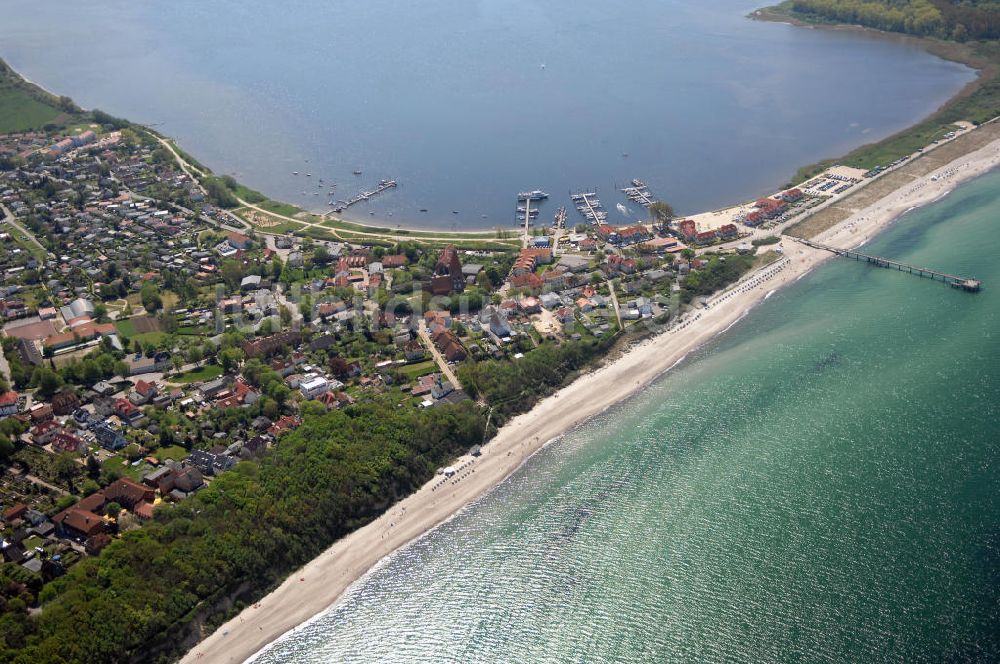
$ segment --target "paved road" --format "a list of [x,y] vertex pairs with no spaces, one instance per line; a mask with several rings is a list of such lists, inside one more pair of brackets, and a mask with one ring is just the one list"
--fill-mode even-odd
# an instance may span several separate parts
[[[20,476],[32,483],[56,492],[61,495],[71,495],[70,493],[63,489],[47,482],[35,476],[28,474]],[[10,468],[7,470],[13,475]]]
[[610,292],[610,296],[613,304],[619,328],[620,330],[622,327],[622,320],[621,320],[619,303],[617,297],[613,283],[609,278],[606,282],[608,286]]
[[6,206],[0,204],[0,208],[4,214],[4,222],[9,224],[17,229],[48,256],[53,256],[35,237],[31,232],[20,224]]
[[[343,241],[349,241],[359,236],[390,241],[423,241],[452,242],[465,240],[484,241],[503,241],[502,237],[497,239],[495,231],[462,231],[462,236],[475,236],[458,238],[451,236],[419,235],[370,232],[352,229],[339,229],[348,234],[346,238],[340,235],[337,228],[325,225],[321,222],[310,222],[299,218],[291,217],[267,210],[237,197],[238,202],[245,207],[271,217],[295,223],[304,227],[317,227]],[[257,228],[258,233],[268,233],[267,229]]]
[[430,337],[425,322],[421,319],[419,322],[418,334],[424,344],[431,353],[441,371],[456,389],[461,389],[461,384],[443,356],[440,353]]
[[[207,190],[203,187],[199,178],[205,175],[201,170],[188,163],[176,150],[170,142],[160,137],[154,137],[171,153],[184,173],[193,180],[195,184],[202,193],[207,199],[208,195]],[[250,225],[236,215],[227,211],[222,212],[237,223],[241,229],[249,229]]]

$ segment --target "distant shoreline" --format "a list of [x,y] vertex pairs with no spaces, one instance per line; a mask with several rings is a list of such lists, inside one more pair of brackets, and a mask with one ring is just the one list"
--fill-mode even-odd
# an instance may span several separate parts
[[[749,13],[748,18],[766,22],[784,23],[804,28],[866,33],[886,40],[916,45],[934,56],[965,65],[977,71],[977,76],[925,118],[877,142],[861,145],[845,154],[802,166],[782,186],[776,186],[776,190],[796,185],[810,178],[801,175],[814,167],[824,166],[844,161],[865,150],[905,135],[936,116],[960,99],[970,95],[992,77],[1000,74],[994,64],[962,52],[962,45],[929,38],[886,32],[858,25],[830,24],[818,24],[807,22],[779,11],[774,7],[765,7]],[[323,212],[314,212],[297,205],[262,194],[266,200],[254,204],[272,204],[294,208],[297,212],[287,215],[265,210],[266,214],[300,223],[311,224],[322,218],[339,225],[324,227],[333,234],[340,230],[350,235],[352,225],[360,233],[394,235],[416,234],[411,237],[398,240],[421,240],[419,233],[432,234],[465,235],[462,240],[486,242],[499,239],[492,229],[474,229],[455,231],[445,226],[414,226],[384,218],[374,218],[366,222],[333,215],[325,217]],[[130,123],[145,131],[169,141],[185,154],[190,154],[177,140],[140,123]],[[25,76],[7,63],[8,67],[25,81],[54,97],[59,96]],[[746,201],[736,201],[711,210],[692,212],[686,217],[728,209]],[[517,226],[503,225],[501,230],[514,234],[520,232]],[[267,229],[248,222],[257,233],[272,234]],[[299,214],[308,216],[304,219],[295,219]],[[770,192],[758,192],[764,196]]]
[[[681,363],[691,353],[723,334],[776,291],[797,281],[834,255],[808,247],[786,238],[784,259],[753,272],[711,299],[709,308],[691,312],[677,327],[643,341],[612,362],[581,377],[506,424],[486,446],[478,459],[464,455],[456,462],[462,480],[444,480],[439,475],[371,523],[347,535],[289,577],[271,593],[222,626],[187,653],[181,661],[234,664],[255,659],[264,649],[296,632],[304,624],[318,619],[337,606],[351,587],[395,553],[437,528],[507,479],[536,452],[605,411],[620,404]],[[995,124],[974,131],[988,131],[989,144],[966,153],[893,191],[817,236],[819,242],[850,249],[867,242],[913,208],[932,203],[963,183],[1000,166],[1000,125]]]

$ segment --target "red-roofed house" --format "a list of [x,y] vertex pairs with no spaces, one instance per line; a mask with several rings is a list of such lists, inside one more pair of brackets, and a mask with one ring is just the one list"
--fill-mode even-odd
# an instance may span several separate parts
[[87,451],[87,446],[81,439],[76,436],[60,430],[58,430],[53,437],[51,443],[53,451],[62,453],[81,454]]
[[32,427],[30,431],[34,443],[38,445],[47,445],[54,437],[58,433],[62,430],[61,424],[53,420],[48,420],[39,423]]
[[762,211],[757,210],[749,213],[744,219],[744,224],[748,226],[754,227],[759,225],[765,221],[766,217]]
[[139,379],[135,385],[134,389],[129,393],[128,397],[131,402],[136,405],[140,405],[148,403],[157,395],[157,387],[155,382],[149,382]]
[[114,401],[113,409],[116,415],[124,421],[131,424],[135,422],[143,416],[142,412],[130,401],[124,398],[119,398]]
[[734,238],[738,236],[738,227],[734,224],[730,223],[722,226],[718,229],[718,236],[724,239],[729,239]]
[[384,256],[381,260],[384,269],[401,268],[408,264],[408,259],[406,255],[399,254],[401,255],[390,255]]
[[536,289],[540,289],[544,284],[544,280],[532,271],[524,274],[513,276],[508,280],[512,288],[525,289],[531,290]]
[[237,232],[230,232],[227,239],[229,243],[234,249],[241,250],[247,250],[250,246],[251,241],[248,236]]
[[18,396],[17,392],[9,391],[4,393],[0,394],[0,416],[7,416],[16,414],[18,410]]
[[697,227],[695,222],[690,219],[685,219],[676,223],[676,228],[683,238],[690,241],[696,238],[697,232]]
[[649,229],[641,224],[623,228],[618,230],[619,243],[628,245],[644,241],[652,238],[653,236]]
[[241,404],[253,404],[259,399],[260,393],[241,377],[234,382],[233,389],[233,394]]
[[295,417],[285,415],[280,418],[269,427],[268,432],[276,438],[286,431],[296,428],[301,424],[301,420]]
[[699,244],[704,244],[712,242],[716,240],[718,236],[716,230],[710,230],[708,231],[698,232],[695,239]]
[[796,188],[792,188],[782,193],[781,196],[783,200],[790,203],[795,202],[801,199],[803,195],[803,193],[800,189]]
[[608,224],[602,224],[597,227],[596,232],[597,236],[604,241],[608,241],[617,235],[616,228]]

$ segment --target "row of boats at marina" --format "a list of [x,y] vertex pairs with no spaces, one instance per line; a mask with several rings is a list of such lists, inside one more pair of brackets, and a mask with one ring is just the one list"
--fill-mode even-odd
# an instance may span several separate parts
[[[585,220],[595,226],[607,223],[608,215],[595,191],[582,191],[575,193],[571,193],[570,197],[576,209]],[[628,200],[649,208],[655,201],[644,182],[638,179],[633,179],[630,186],[625,187],[620,190]],[[520,202],[549,198],[547,194],[538,190],[531,192],[522,192],[518,194],[517,220],[521,222],[525,221],[525,208]],[[565,227],[565,208],[560,208],[553,223],[554,227]],[[615,206],[624,217],[629,217],[632,213],[626,205],[619,203]],[[528,207],[528,214],[531,219],[537,216],[538,209]]]

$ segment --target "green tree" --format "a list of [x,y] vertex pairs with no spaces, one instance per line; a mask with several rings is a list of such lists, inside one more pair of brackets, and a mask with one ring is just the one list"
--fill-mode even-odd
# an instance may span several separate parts
[[42,366],[36,368],[32,375],[31,384],[36,386],[39,396],[48,399],[55,393],[62,384],[62,380],[58,374],[48,367]]
[[7,463],[15,451],[15,446],[8,436],[4,434],[0,434],[0,463]]
[[95,479],[99,476],[101,469],[101,465],[97,458],[91,454],[87,456],[86,463],[86,469],[88,476]]
[[140,290],[140,295],[143,306],[149,314],[154,314],[164,306],[157,286],[151,282],[145,282]]
[[230,290],[235,290],[239,287],[244,275],[243,266],[238,262],[234,260],[224,260],[220,268],[220,274],[223,280]]
[[219,352],[218,357],[219,362],[225,372],[231,372],[238,366],[243,357],[243,351],[237,348],[229,347],[231,348],[225,348]]
[[63,453],[58,455],[53,459],[51,468],[54,475],[66,483],[71,485],[73,479],[79,470],[80,467],[69,453]]
[[658,201],[651,204],[648,209],[654,222],[662,224],[668,223],[674,216],[674,211],[672,207],[669,203]]

